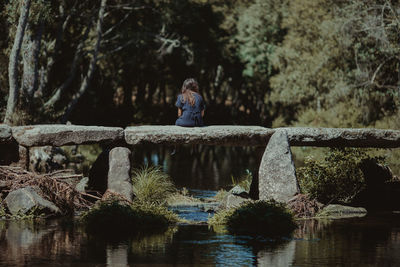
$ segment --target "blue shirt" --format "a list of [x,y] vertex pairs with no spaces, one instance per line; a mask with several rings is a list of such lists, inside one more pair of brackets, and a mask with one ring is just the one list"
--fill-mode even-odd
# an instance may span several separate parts
[[183,102],[183,98],[182,94],[178,95],[178,98],[175,105],[182,110],[182,114],[176,121],[175,125],[187,127],[203,126],[204,125],[201,113],[205,108],[204,102],[202,97],[198,94],[194,93],[195,102],[194,106],[189,105],[191,104],[187,100],[184,104]]

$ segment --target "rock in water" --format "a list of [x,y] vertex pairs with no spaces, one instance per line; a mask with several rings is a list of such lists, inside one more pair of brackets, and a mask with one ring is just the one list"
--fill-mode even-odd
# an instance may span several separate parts
[[281,129],[275,132],[270,139],[261,162],[259,172],[259,199],[264,200],[273,199],[280,202],[288,202],[293,196],[299,192],[299,190],[293,161],[287,134],[285,130]]
[[228,193],[221,202],[218,208],[219,209],[229,209],[234,207],[238,207],[243,203],[251,200],[247,198],[245,198],[232,194]]
[[249,198],[249,193],[246,189],[239,185],[236,185],[236,186],[232,188],[229,192],[230,193],[234,195],[235,195],[245,198]]
[[130,172],[130,155],[131,153],[129,149],[124,147],[116,147],[111,150],[109,156],[108,186],[108,189],[113,192],[120,194],[127,198],[129,200],[133,200],[133,189],[131,181]]
[[60,213],[59,208],[51,202],[41,197],[37,192],[40,189],[29,186],[29,187],[20,188],[14,191],[10,192],[4,200],[9,210],[12,215],[23,215],[35,209],[35,213],[39,214],[43,213],[48,214],[56,214]]
[[331,204],[323,208],[321,212],[317,214],[317,217],[331,217],[336,218],[359,217],[364,216],[367,214],[367,210],[365,208],[359,207],[354,207],[346,206],[335,204]]

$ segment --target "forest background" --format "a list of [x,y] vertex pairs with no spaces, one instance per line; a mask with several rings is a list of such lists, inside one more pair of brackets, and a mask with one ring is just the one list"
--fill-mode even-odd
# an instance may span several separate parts
[[399,106],[400,74],[400,2],[392,0],[157,0],[89,0],[85,1],[71,0],[2,0],[0,6],[0,119],[11,125],[70,122],[74,124],[120,126],[144,124],[174,124],[176,117],[175,101],[185,78],[194,77],[199,81],[201,92],[207,104],[205,121],[207,125],[218,124],[262,125],[268,127],[292,126],[400,128]]

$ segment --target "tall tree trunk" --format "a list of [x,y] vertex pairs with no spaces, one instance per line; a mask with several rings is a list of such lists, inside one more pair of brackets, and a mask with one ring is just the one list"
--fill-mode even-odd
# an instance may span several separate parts
[[23,0],[20,7],[20,14],[16,33],[12,49],[10,54],[9,63],[9,93],[6,113],[5,117],[4,122],[8,124],[13,124],[13,117],[16,107],[18,103],[19,94],[18,75],[18,68],[19,56],[28,19],[31,2],[31,0]]
[[26,30],[23,44],[22,58],[23,60],[23,73],[21,87],[22,92],[26,98],[27,102],[30,102],[33,97],[33,93],[37,90],[38,86],[38,68],[40,48],[41,41],[43,28],[44,26],[42,21],[37,32],[34,36],[31,30],[30,31],[28,25]]
[[84,93],[86,92],[95,71],[96,66],[97,62],[97,58],[102,38],[102,28],[104,17],[107,0],[101,0],[101,2],[96,29],[97,38],[95,46],[93,53],[93,56],[89,64],[88,71],[81,84],[79,91],[75,94],[73,96],[71,101],[68,105],[66,109],[65,113],[61,121],[64,123],[67,121],[72,110],[73,110]]

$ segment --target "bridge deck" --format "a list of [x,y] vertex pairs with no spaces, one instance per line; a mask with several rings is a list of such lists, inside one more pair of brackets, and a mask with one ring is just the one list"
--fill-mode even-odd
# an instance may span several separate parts
[[370,147],[393,148],[400,147],[400,130],[373,129],[367,128],[362,129],[344,128],[320,128],[294,127],[270,129],[258,126],[211,126],[196,128],[187,128],[176,126],[134,126],[125,128],[92,126],[62,125],[41,125],[10,127],[3,124],[0,127],[0,144],[8,143],[13,138],[21,145],[26,147],[50,145],[55,146],[96,143],[111,143],[116,142],[129,145],[148,144],[196,144],[242,146],[266,146],[269,139],[276,130],[283,129],[287,131],[290,145],[295,146],[346,147]]

